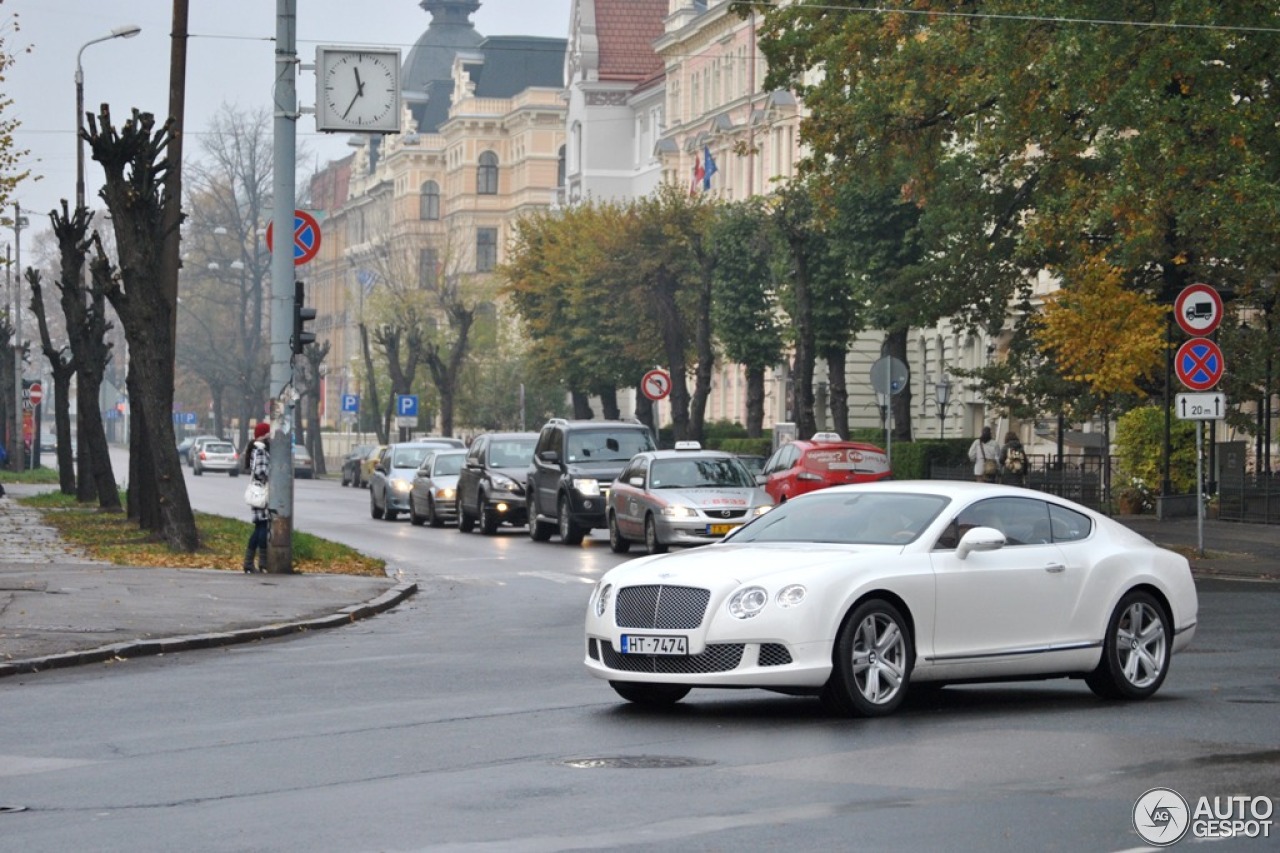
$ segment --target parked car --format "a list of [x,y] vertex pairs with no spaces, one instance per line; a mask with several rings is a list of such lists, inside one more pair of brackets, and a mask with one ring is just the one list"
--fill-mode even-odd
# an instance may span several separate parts
[[678,442],[675,449],[645,452],[634,457],[611,486],[608,499],[607,522],[611,549],[616,553],[626,553],[633,541],[644,541],[649,554],[664,553],[671,545],[702,545],[717,541],[747,521],[770,510],[773,502],[737,458],[728,453],[702,449],[697,442]]
[[527,478],[527,511],[530,537],[535,541],[546,541],[556,532],[564,545],[578,545],[591,529],[605,527],[609,486],[635,454],[655,449],[649,428],[637,422],[581,420],[572,421],[556,418],[545,424],[540,432]]
[[463,442],[452,438],[431,437],[413,441],[389,445],[380,458],[369,481],[370,499],[370,513],[373,519],[395,520],[399,513],[409,511],[409,498],[413,480],[427,453],[432,450],[447,448],[465,448]]
[[40,433],[39,448],[42,452],[56,452],[57,442],[57,438],[56,433],[50,432],[44,432]]
[[354,484],[360,488],[368,488],[371,479],[374,471],[383,454],[387,450],[388,445],[377,445],[372,448],[360,464],[359,471],[359,480]]
[[293,467],[293,471],[295,479],[314,479],[314,464],[312,456],[305,446],[298,444],[292,445]]
[[231,442],[222,440],[212,440],[201,443],[198,449],[193,448],[190,452],[192,459],[192,473],[196,476],[200,476],[207,471],[216,472],[225,472],[234,478],[240,474],[240,456]]
[[775,502],[779,504],[802,494],[836,485],[876,481],[890,478],[891,474],[887,454],[880,448],[871,444],[841,440],[837,433],[817,433],[809,441],[794,441],[782,446],[769,457],[760,474],[765,490]]
[[409,516],[412,524],[421,526],[424,522],[433,527],[441,527],[447,521],[455,521],[457,517],[456,487],[459,474],[467,451],[450,448],[429,451],[414,476],[411,487],[409,501]]
[[343,458],[341,470],[341,486],[361,486],[361,464],[378,445],[361,444],[355,446]]
[[1060,498],[1011,486],[947,481],[904,481],[833,487],[788,501],[708,547],[631,561],[604,574],[589,600],[586,622],[585,667],[628,701],[659,706],[679,701],[694,687],[753,687],[819,696],[828,707],[843,713],[874,717],[894,712],[914,685],[1056,677],[1082,678],[1097,695],[1109,699],[1145,700],[1158,690],[1168,673],[1171,655],[1188,647],[1197,625],[1197,595],[1186,558],[1151,542],[1099,513]]
[[503,523],[519,526],[527,523],[526,480],[538,434],[533,432],[483,434],[473,439],[457,482],[457,515],[459,532],[470,532],[478,522],[482,533],[492,536]]

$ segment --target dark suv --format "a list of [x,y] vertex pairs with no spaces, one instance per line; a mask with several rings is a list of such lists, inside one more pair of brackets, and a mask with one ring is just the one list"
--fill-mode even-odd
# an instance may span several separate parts
[[473,440],[459,474],[456,487],[458,530],[465,533],[471,531],[478,521],[483,534],[492,535],[504,521],[518,527],[526,523],[526,498],[525,481],[538,435],[532,432],[483,434]]
[[634,455],[655,448],[648,428],[636,422],[552,419],[541,429],[528,475],[528,520],[530,537],[536,541],[545,541],[557,532],[565,545],[577,545],[592,528],[605,528],[609,486]]

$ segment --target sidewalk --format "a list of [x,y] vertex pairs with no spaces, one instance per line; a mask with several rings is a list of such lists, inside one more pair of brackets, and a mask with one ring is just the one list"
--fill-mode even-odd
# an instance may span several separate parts
[[6,484],[7,497],[0,498],[0,677],[66,666],[237,643],[344,625],[389,609],[417,591],[416,584],[378,578],[338,575],[248,575],[233,571],[124,567],[95,561],[67,546],[52,528],[43,525],[39,512],[16,503],[16,499],[48,488]]

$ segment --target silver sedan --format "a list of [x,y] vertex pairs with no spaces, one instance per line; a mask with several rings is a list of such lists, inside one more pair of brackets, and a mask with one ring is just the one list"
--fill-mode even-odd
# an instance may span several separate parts
[[456,486],[466,451],[459,449],[442,449],[428,452],[414,477],[409,498],[409,514],[411,523],[417,525],[428,524],[433,527],[441,527],[446,521],[453,522],[457,520]]
[[644,452],[634,457],[610,489],[606,514],[612,551],[626,553],[633,541],[643,540],[649,553],[663,553],[672,545],[691,546],[715,542],[746,522],[772,508],[773,502],[737,458],[728,453],[701,449],[695,443],[681,443],[673,450]]

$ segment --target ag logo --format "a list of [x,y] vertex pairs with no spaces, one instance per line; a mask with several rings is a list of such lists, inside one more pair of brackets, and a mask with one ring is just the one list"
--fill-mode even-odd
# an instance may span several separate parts
[[1148,790],[1136,801],[1133,811],[1133,825],[1142,839],[1153,846],[1162,847],[1169,846],[1181,840],[1186,834],[1190,824],[1190,814],[1186,800],[1174,790],[1160,787]]

